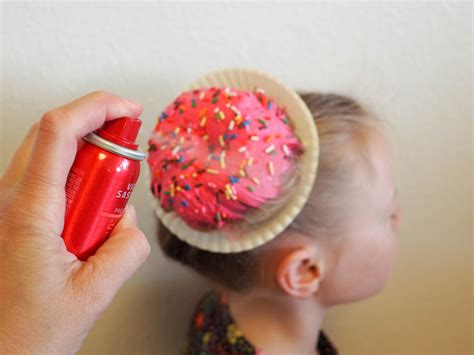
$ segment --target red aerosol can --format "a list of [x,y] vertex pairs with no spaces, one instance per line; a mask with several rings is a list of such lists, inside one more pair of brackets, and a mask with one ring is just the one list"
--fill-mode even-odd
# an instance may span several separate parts
[[141,119],[124,117],[107,122],[98,130],[83,137],[85,143],[78,152],[69,174],[66,185],[66,209],[64,229],[62,235],[67,249],[81,260],[85,260],[94,253],[105,241],[122,216],[126,205],[134,188],[139,175],[140,167],[140,161],[145,158],[145,153],[141,151],[135,142],[141,123]]

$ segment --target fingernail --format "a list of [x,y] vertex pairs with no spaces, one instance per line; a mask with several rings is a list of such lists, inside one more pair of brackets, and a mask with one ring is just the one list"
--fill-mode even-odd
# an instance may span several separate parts
[[125,99],[128,103],[134,106],[138,107],[142,107],[143,106],[139,103],[129,99]]

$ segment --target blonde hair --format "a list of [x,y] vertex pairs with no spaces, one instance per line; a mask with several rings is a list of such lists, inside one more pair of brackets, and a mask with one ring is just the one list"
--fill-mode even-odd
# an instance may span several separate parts
[[[303,209],[287,230],[292,229],[308,235],[316,235],[324,234],[342,225],[346,214],[351,212],[344,206],[343,194],[346,186],[350,186],[354,177],[354,171],[362,160],[367,171],[370,175],[372,169],[369,154],[369,137],[375,129],[379,128],[379,121],[365,110],[361,105],[351,98],[334,94],[304,93],[300,95],[309,108],[313,115],[318,128],[320,148],[320,154],[317,177],[309,199]],[[160,223],[158,237],[162,250],[170,257],[192,268],[205,276],[227,288],[236,291],[243,291],[249,288],[256,282],[255,275],[259,274],[255,272],[260,247],[253,250],[237,253],[225,254],[208,252],[189,245],[179,239]]]
[[306,93],[301,95],[314,117],[317,124],[320,147],[320,154],[317,177],[309,198],[303,209],[293,222],[289,228],[308,235],[330,234],[339,228],[343,227],[350,211],[346,206],[347,199],[345,195],[356,182],[356,171],[362,169],[368,176],[373,176],[374,172],[370,155],[371,135],[382,130],[381,121],[371,114],[356,101],[348,97],[332,94]]

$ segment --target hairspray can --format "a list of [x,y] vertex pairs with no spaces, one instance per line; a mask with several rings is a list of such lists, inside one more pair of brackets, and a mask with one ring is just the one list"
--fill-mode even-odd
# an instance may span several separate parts
[[106,240],[121,217],[139,176],[140,166],[140,161],[145,158],[145,153],[141,151],[135,142],[141,123],[140,119],[124,117],[107,122],[98,130],[83,137],[84,144],[79,150],[69,173],[66,185],[66,209],[64,229],[62,235],[67,249],[81,260],[85,260],[94,253]]

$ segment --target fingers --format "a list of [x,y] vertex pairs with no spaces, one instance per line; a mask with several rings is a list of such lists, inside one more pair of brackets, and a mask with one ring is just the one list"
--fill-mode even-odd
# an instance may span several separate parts
[[116,293],[121,286],[129,279],[144,262],[150,252],[150,246],[145,236],[136,226],[136,215],[133,206],[127,206],[124,215],[113,231],[111,236],[101,248],[97,251],[95,255],[89,258],[85,263],[92,263],[88,269],[94,271],[89,279],[92,283],[91,288],[98,290],[105,290],[112,291],[112,297]]
[[19,181],[25,172],[25,168],[29,158],[34,140],[38,130],[38,124],[36,123],[32,126],[31,126],[28,132],[20,146],[16,151],[8,167],[0,181],[0,186],[3,188],[7,188],[13,185]]
[[42,118],[38,127],[38,133],[31,154],[31,158],[26,168],[25,177],[29,181],[29,185],[33,185],[38,189],[45,190],[46,194],[52,189],[64,189],[68,173],[76,153],[78,139],[88,133],[98,128],[107,120],[123,117],[138,117],[142,111],[141,105],[105,92],[94,92],[61,107],[48,112]]

